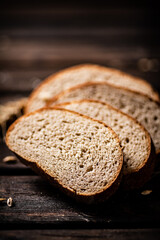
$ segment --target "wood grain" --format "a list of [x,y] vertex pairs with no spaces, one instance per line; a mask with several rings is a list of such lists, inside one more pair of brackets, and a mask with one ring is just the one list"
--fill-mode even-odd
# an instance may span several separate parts
[[138,229],[140,230],[134,229],[67,229],[49,229],[47,230],[13,230],[1,231],[1,240],[10,239],[25,239],[23,240],[30,239],[35,239],[39,240],[43,239],[48,240],[52,239],[53,240],[64,240],[62,239],[71,240],[85,239],[88,240],[92,239],[96,240],[100,239],[121,240],[132,240],[139,239],[144,240],[142,239],[149,240],[159,240],[160,233],[160,229]]
[[[110,25],[114,26],[119,25],[132,25],[132,26],[136,25],[140,27],[145,25],[143,23],[148,23],[147,19],[149,12],[143,10],[148,6],[143,6],[144,8],[139,8],[135,6],[133,8],[129,6],[119,6],[115,7],[114,5],[110,6],[109,5],[99,4],[95,7],[92,2],[89,6],[81,4],[81,7],[77,2],[76,6],[72,1],[72,5],[66,4],[61,5],[63,6],[56,6],[56,4],[52,4],[50,9],[48,5],[43,7],[39,5],[41,4],[37,4],[35,9],[31,4],[25,7],[20,5],[16,7],[13,5],[12,7],[8,5],[1,9],[0,20],[6,22],[2,24],[5,26],[9,25],[9,20],[11,20],[12,25],[21,26],[28,26],[26,25],[32,26],[32,21],[34,18],[34,25],[56,25],[60,27],[66,25],[75,26],[73,25],[86,27],[85,23],[88,26],[99,25],[103,26],[106,25]],[[130,22],[126,21],[130,18]],[[26,19],[27,17],[30,17],[26,20]],[[116,20],[118,16],[118,21]]]
[[[108,201],[100,206],[93,206],[89,207],[75,202],[61,193],[38,176],[0,176],[0,197],[13,197],[14,206],[10,208],[3,202],[0,209],[0,221],[1,225],[13,226],[17,228],[18,226],[23,225],[23,226],[35,224],[35,225],[40,224],[46,227],[50,225],[70,226],[89,226],[114,227],[118,228],[125,227],[139,228],[148,227],[159,227],[160,219],[160,207],[159,203],[160,195],[159,191],[160,175],[156,176],[158,177],[153,178],[151,182],[142,189],[138,191],[126,192],[121,192],[120,190]],[[152,189],[152,194],[144,196],[140,193],[145,189]]]

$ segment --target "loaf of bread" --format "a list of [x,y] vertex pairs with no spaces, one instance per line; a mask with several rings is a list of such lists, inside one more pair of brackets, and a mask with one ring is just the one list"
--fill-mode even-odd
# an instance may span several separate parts
[[98,120],[102,121],[114,130],[120,139],[124,157],[123,172],[123,178],[122,185],[124,189],[131,189],[138,188],[144,185],[145,182],[148,181],[153,171],[154,165],[154,150],[153,143],[151,146],[151,140],[149,135],[147,131],[134,119],[107,104],[103,103],[99,101],[91,100],[79,100],[60,104],[57,106],[59,107],[75,111]]
[[63,92],[52,99],[49,103],[49,105],[54,105],[58,103],[66,102],[76,100],[86,99],[90,99],[99,100],[107,103],[114,107],[119,109],[123,112],[133,117],[139,121],[147,130],[150,134],[153,140],[157,154],[160,152],[160,106],[159,102],[157,102],[142,94],[122,88],[113,86],[113,85],[106,83],[85,83],[72,88]]
[[7,132],[6,139],[6,143],[10,149],[18,155],[25,164],[30,166],[34,170],[44,176],[53,183],[60,187],[64,192],[80,201],[88,203],[103,201],[113,194],[118,187],[121,179],[121,172],[123,161],[123,156],[122,151],[118,137],[113,130],[101,122],[71,111],[63,109],[56,109],[44,108],[27,115],[22,116],[11,125]]
[[38,88],[33,91],[29,99],[26,107],[25,112],[28,113],[45,106],[47,101],[54,96],[67,89],[82,83],[91,82],[106,82],[111,83],[116,86],[121,86],[147,95],[155,100],[159,100],[159,97],[157,93],[150,84],[143,80],[129,75],[118,70],[108,68],[92,64],[86,64],[82,65],[76,66],[60,71],[60,72],[50,76],[44,81],[40,84]]

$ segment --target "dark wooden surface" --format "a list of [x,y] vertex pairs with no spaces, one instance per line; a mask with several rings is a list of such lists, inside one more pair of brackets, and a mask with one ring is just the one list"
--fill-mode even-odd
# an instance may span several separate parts
[[43,239],[48,240],[52,239],[55,240],[59,240],[68,239],[66,240],[74,239],[72,240],[84,239],[88,240],[92,239],[97,240],[102,239],[117,240],[115,239],[124,240],[130,240],[139,239],[143,240],[149,239],[147,240],[154,239],[159,239],[160,231],[159,229],[139,229],[138,231],[135,229],[130,229],[130,231],[128,231],[128,229],[93,229],[89,230],[85,229],[81,230],[70,229],[66,230],[57,229],[53,230],[49,229],[51,230],[24,230],[26,231],[18,230],[11,230],[3,231],[1,236],[1,240],[8,239],[34,239],[39,240]]
[[[125,228],[139,228],[150,227],[155,228],[160,227],[160,206],[159,202],[160,196],[159,188],[160,178],[159,174],[153,177],[151,181],[144,187],[140,190],[126,193],[119,190],[112,198],[105,203],[98,206],[87,206],[79,204],[68,198],[52,187],[40,177],[32,174],[22,175],[15,176],[13,175],[0,177],[1,187],[1,197],[13,197],[14,204],[12,208],[7,207],[5,202],[1,203],[0,218],[1,222],[1,226],[15,227],[16,228],[21,226],[25,227],[38,226],[48,227],[53,225],[62,227],[65,226],[72,227],[73,224],[76,227],[103,227],[110,228],[108,227]],[[151,194],[146,196],[141,194],[142,191],[147,189],[152,190]]]
[[[126,1],[114,1],[104,4],[104,2],[92,4],[88,1],[83,4],[83,1],[75,3],[62,1],[55,3],[48,2],[43,4],[38,1],[23,3],[19,1],[8,1],[0,7],[0,103],[28,95],[42,80],[50,74],[69,66],[77,64],[90,62],[120,69],[136,76],[143,77],[149,82],[160,92],[160,68],[159,21],[158,7],[154,1],[147,1],[131,4]],[[160,239],[160,174],[158,168],[152,178],[142,189],[126,193],[119,191],[103,205],[91,207],[81,205],[66,197],[38,176],[29,168],[19,162],[12,164],[3,163],[2,158],[12,154],[1,139],[0,146],[0,197],[12,197],[14,204],[12,208],[7,207],[6,202],[0,202],[0,239],[120,239]],[[140,193],[144,190],[152,190],[151,194],[145,196]]]

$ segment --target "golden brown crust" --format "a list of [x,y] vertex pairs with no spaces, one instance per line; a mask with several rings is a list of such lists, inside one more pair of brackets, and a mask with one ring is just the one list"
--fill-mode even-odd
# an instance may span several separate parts
[[[149,83],[142,79],[138,78],[134,76],[132,76],[119,70],[112,68],[107,68],[107,67],[94,64],[89,64],[89,63],[87,64],[82,64],[70,67],[62,70],[56,73],[51,75],[44,80],[31,94],[28,100],[28,102],[25,108],[25,113],[28,113],[29,111],[30,103],[31,105],[32,101],[40,91],[43,87],[45,85],[49,83],[49,82],[53,82],[59,76],[61,76],[61,74],[64,74],[69,72],[73,70],[77,70],[83,68],[83,67],[95,69],[95,68],[101,70],[115,74],[114,73],[120,74],[118,75],[121,77],[125,76],[131,78],[135,81],[139,83],[140,85],[142,84],[150,88],[153,93],[153,99],[157,101],[160,101],[160,99],[159,95],[153,88]],[[114,87],[114,84],[113,85]]]
[[55,96],[47,102],[46,106],[49,106],[55,102],[59,99],[65,94],[74,90],[85,87],[89,86],[98,85],[106,85],[114,88],[117,89],[123,90],[127,92],[133,93],[140,96],[144,96],[144,97],[148,98],[148,100],[152,101],[159,105],[160,108],[160,102],[152,99],[147,95],[125,88],[126,87],[114,86],[113,84],[104,82],[88,82],[86,83],[79,84],[75,86],[65,90]]
[[[57,180],[55,176],[51,176],[49,175],[43,170],[41,168],[37,163],[32,161],[31,159],[25,158],[21,154],[21,156],[16,153],[16,154],[24,164],[31,167],[35,172],[43,176],[49,180],[52,184],[56,185],[63,191],[68,195],[75,198],[80,201],[87,203],[94,203],[96,199],[96,201],[100,201],[100,202],[105,200],[116,191],[120,183],[121,177],[120,177],[122,169],[123,161],[123,155],[121,147],[120,147],[121,155],[119,168],[116,176],[109,186],[107,185],[100,191],[95,194],[86,195],[84,194],[77,194],[73,189],[65,188],[62,183]],[[98,123],[102,124],[109,129],[118,141],[120,146],[120,140],[114,131],[112,129],[102,122],[91,118],[84,115],[70,110],[58,108],[43,108],[35,111],[31,113],[25,115],[16,120],[9,128],[6,135],[6,143],[10,150],[14,151],[10,145],[8,140],[10,132],[14,129],[15,125],[24,118],[29,117],[27,116],[33,115],[39,112],[41,112],[45,110],[57,110],[69,112],[76,115],[81,116],[87,119],[98,122]],[[102,196],[103,198],[100,197]]]
[[87,99],[84,99],[80,100],[74,100],[70,102],[60,103],[55,106],[56,107],[62,107],[63,109],[63,106],[72,104],[73,103],[91,102],[100,103],[107,107],[116,111],[126,116],[140,126],[143,131],[145,131],[146,136],[148,144],[148,151],[147,156],[146,158],[136,170],[136,171],[129,174],[127,174],[123,175],[121,186],[126,190],[137,188],[139,188],[144,185],[144,183],[148,181],[150,177],[153,172],[155,164],[155,149],[153,143],[147,130],[135,119],[127,114],[122,112],[118,109],[117,109],[106,103],[98,100]]

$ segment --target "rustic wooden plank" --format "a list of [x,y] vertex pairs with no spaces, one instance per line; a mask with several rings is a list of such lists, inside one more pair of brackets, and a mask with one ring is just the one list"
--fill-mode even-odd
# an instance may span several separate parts
[[[125,25],[121,26],[112,26],[114,25],[109,26],[105,25],[106,26],[99,26],[91,25],[93,26],[83,25],[82,27],[76,26],[66,26],[66,23],[64,26],[58,27],[57,25],[49,26],[44,26],[46,27],[40,26],[35,28],[31,25],[25,28],[16,26],[7,26],[4,28],[0,28],[1,43],[7,35],[13,38],[17,38],[18,37],[22,38],[25,37],[29,39],[30,38],[34,38],[40,37],[42,41],[46,38],[52,38],[50,37],[57,39],[57,38],[66,37],[67,39],[72,37],[74,39],[75,37],[79,37],[79,40],[88,39],[89,37],[90,41],[94,36],[95,40],[96,40],[102,37],[106,38],[105,40],[109,39],[116,40],[114,39],[117,35],[118,36],[122,38],[124,37],[128,38],[133,41],[132,37],[134,37],[135,42],[136,44],[138,39],[144,37],[151,37],[150,35],[156,33],[154,29],[143,28],[139,28],[139,26],[135,26],[129,27]],[[123,39],[117,39],[117,43],[122,41],[123,41]],[[128,45],[130,44],[128,41]]]
[[[17,27],[25,29],[33,27],[33,30],[37,30],[37,28],[42,27],[47,28],[45,27],[51,28],[53,33],[55,26],[63,29],[64,27],[69,28],[79,27],[88,28],[87,31],[94,27],[100,28],[108,26],[117,27],[117,31],[120,25],[121,27],[128,26],[128,32],[131,28],[135,27],[143,32],[145,30],[150,31],[156,29],[156,25],[154,21],[156,10],[154,13],[150,10],[156,8],[155,4],[151,6],[147,3],[148,4],[142,4],[127,5],[127,1],[125,4],[119,3],[121,4],[116,3],[116,6],[107,2],[107,4],[102,3],[97,5],[85,3],[85,7],[83,4],[76,3],[76,5],[71,4],[67,3],[60,4],[54,3],[50,5],[48,4],[41,6],[39,2],[34,9],[33,4],[28,3],[24,5],[18,4],[8,4],[1,8],[0,21],[1,27],[4,31],[8,26],[13,33],[15,29],[13,27]],[[134,42],[135,38],[138,34],[135,34],[134,39],[130,38],[130,41],[127,41],[127,43]],[[123,42],[123,38],[119,37],[116,42],[118,43]],[[143,45],[150,41],[148,41],[148,37],[143,39]],[[155,44],[156,36],[154,39],[154,46]],[[115,37],[111,39],[114,41]]]
[[[29,28],[17,27],[0,29],[0,44],[1,42],[0,50],[4,50],[10,45],[18,39],[22,42],[23,38],[29,42],[36,42],[34,41],[45,43],[52,41],[53,45],[57,42],[62,43],[66,43],[70,42],[73,44],[78,43],[85,44],[83,43],[95,44],[99,42],[101,45],[109,47],[115,46],[116,47],[137,46],[148,47],[152,46],[153,50],[159,47],[158,42],[153,38],[158,37],[157,32],[152,30],[146,29],[139,29],[136,27],[101,27],[103,26],[95,27],[97,26],[81,28],[73,27],[60,27],[62,28],[56,27],[38,27],[35,29],[30,26]],[[154,44],[150,45],[153,41],[154,40]]]
[[[8,65],[18,63],[17,66],[25,61],[26,61],[26,65],[32,66],[43,67],[44,62],[46,62],[45,67],[51,62],[53,67],[56,62],[65,61],[98,61],[106,61],[110,60],[110,62],[123,61],[131,61],[136,60],[142,57],[159,57],[160,51],[157,46],[152,47],[152,55],[149,51],[149,48],[146,48],[145,45],[149,36],[139,36],[136,29],[130,36],[130,33],[124,29],[105,29],[99,29],[101,30],[94,29],[94,34],[92,34],[92,30],[88,29],[87,31],[78,31],[72,28],[72,32],[76,35],[71,34],[67,35],[65,30],[63,29],[65,33],[51,36],[52,37],[44,36],[46,32],[41,31],[41,35],[36,37],[32,37],[26,34],[23,38],[19,36],[16,38],[9,35],[1,36],[0,39],[0,58],[1,68],[3,68],[4,64]],[[50,31],[54,34],[54,28]],[[34,64],[35,60],[37,64]],[[40,63],[43,61],[43,64]],[[47,66],[50,67],[51,65]]]
[[45,230],[9,230],[1,231],[1,240],[10,239],[33,239],[42,240],[40,239],[50,240],[50,239],[54,240],[72,239],[70,240],[84,239],[88,240],[90,239],[99,240],[97,239],[124,240],[132,240],[139,239],[144,240],[142,239],[149,240],[159,240],[160,233],[160,229],[108,229],[49,229]]
[[[150,53],[148,48],[139,46],[133,47],[126,46],[121,48],[112,46],[110,48],[105,42],[101,42],[103,38],[102,35],[97,42],[80,42],[77,37],[75,42],[71,38],[67,43],[64,38],[56,40],[50,39],[46,39],[43,41],[36,38],[29,41],[24,38],[9,39],[8,37],[3,40],[1,45],[0,64],[0,91],[30,91],[43,79],[50,74],[55,72],[58,70],[74,65],[87,62],[100,64],[124,70],[137,76],[148,77],[147,73],[151,72],[152,75],[148,78],[151,83],[153,82],[154,87],[159,87],[159,74],[160,50],[156,48]],[[151,59],[152,63],[150,64],[151,68],[144,71],[139,68],[139,61],[142,59]]]
[[[13,61],[8,58],[6,54],[5,58],[0,60],[1,67],[0,65],[1,77],[5,82],[5,79],[10,79],[10,76],[4,76],[7,71],[12,72],[10,73],[15,74],[19,71],[20,72],[16,75],[24,73],[24,78],[26,75],[25,71],[28,71],[29,77],[33,73],[44,76],[51,73],[73,65],[85,63],[92,63],[104,65],[110,67],[121,69],[128,71],[137,71],[138,75],[144,73],[140,71],[137,66],[140,59],[144,58],[155,59],[157,58],[157,69],[153,71],[154,72],[159,71],[159,56],[152,55],[153,57],[147,53],[142,52],[144,51],[139,51],[139,54],[136,56],[132,56],[132,52],[128,50],[128,53],[131,53],[130,57],[126,53],[126,49],[119,50],[109,51],[107,49],[103,49],[107,51],[101,55],[101,51],[99,52],[99,56],[94,56],[94,53],[91,51],[89,56],[78,56],[79,52],[77,52],[77,57],[74,56],[74,52],[70,52],[71,55],[67,58],[67,56],[63,57],[63,53],[62,51],[57,59],[54,55],[49,59],[49,55],[48,57],[47,53],[45,59],[41,58],[39,60],[35,57],[28,59],[24,56],[24,53],[20,53],[19,57]],[[152,73],[152,68],[150,69]],[[23,76],[22,79],[23,81]]]
[[[56,71],[54,70],[42,70],[36,71],[31,70],[21,71],[10,71],[2,70],[4,71],[0,71],[0,92],[6,92],[5,95],[7,95],[7,91],[24,92],[24,91],[28,92],[32,90],[43,80],[48,76]],[[0,96],[0,102],[2,97],[3,96]]]
[[[66,42],[61,40],[53,41],[52,39],[47,41],[43,42],[37,40],[35,41],[20,40],[16,40],[11,40],[10,44],[7,45],[5,49],[1,51],[0,60],[1,62],[10,60],[11,61],[19,61],[21,60],[26,61],[30,60],[32,64],[36,60],[38,64],[38,62],[50,60],[55,61],[59,61],[63,59],[63,61],[67,60],[70,61],[77,60],[82,61],[91,59],[95,61],[101,60],[102,61],[109,59],[133,60],[143,57],[149,56],[148,49],[140,46],[128,47],[124,46],[120,48],[113,45],[111,47],[107,46],[107,43],[104,44],[100,41],[102,40],[89,42],[70,41]],[[159,49],[155,49],[157,50],[156,54],[158,55]]]
[[[92,6],[91,3],[91,1],[86,1],[84,6],[84,1],[78,1],[77,3],[71,0],[67,0],[67,4],[65,0],[62,0],[58,2],[52,1],[40,2],[38,7],[36,3],[38,2],[40,1],[34,1],[37,2],[34,4],[36,4],[37,8],[43,7],[48,8],[46,7],[50,8],[52,6],[62,7],[63,6],[70,8],[71,7],[81,7],[85,8],[87,7],[91,8],[100,9],[104,7],[102,6],[106,6],[110,7],[115,8],[115,1],[117,5],[117,7],[128,7],[126,8],[134,7],[145,8],[149,5],[146,6],[146,1],[134,2],[129,3],[127,0],[121,0],[120,2],[118,1],[117,0],[112,2],[112,1],[107,2],[102,0],[100,5],[99,3],[98,5],[99,1],[92,2]],[[32,9],[33,7],[33,2],[30,0],[26,1],[28,2],[23,3],[19,0],[15,0],[14,3],[11,0],[9,7],[8,4],[5,2],[3,2],[3,6],[8,7],[17,9],[16,8],[16,7],[19,9],[24,8],[28,8]],[[46,2],[48,3],[46,6]],[[16,6],[15,8],[15,4],[16,2]]]
[[[146,24],[147,17],[150,13],[144,8],[128,7],[127,8],[119,6],[115,7],[116,6],[110,8],[107,4],[106,6],[101,5],[100,8],[93,8],[93,1],[88,8],[83,6],[82,7],[74,6],[61,5],[60,7],[52,6],[49,9],[49,6],[39,7],[39,4],[36,5],[36,8],[29,6],[19,8],[19,6],[13,6],[11,9],[8,4],[6,8],[2,8],[0,16],[1,22],[6,21],[2,24],[9,25],[10,20],[12,25],[32,25],[32,21],[34,20],[34,25],[39,24],[44,25],[55,24],[60,26],[65,24],[69,25],[73,25],[73,23],[79,26],[84,25],[87,21],[87,25],[92,26],[93,24],[98,25],[106,25],[106,23],[110,25],[133,25],[137,24],[139,26]],[[129,17],[131,20],[129,23],[128,20]]]
[[3,104],[9,101],[12,101],[17,100],[21,98],[28,97],[30,93],[29,91],[24,91],[26,90],[22,91],[24,90],[18,91],[16,90],[12,92],[13,91],[8,92],[10,91],[4,91],[3,89],[2,93],[0,90],[0,104]]
[[[0,197],[13,197],[14,206],[10,209],[5,202],[1,203],[0,214],[0,220],[1,226],[5,226],[18,228],[27,226],[29,227],[35,225],[34,227],[42,225],[45,227],[54,225],[71,227],[72,225],[80,227],[84,226],[101,227],[128,228],[160,227],[160,193],[159,189],[160,179],[160,173],[151,180],[143,189],[136,191],[128,192],[123,192],[119,191],[104,204],[97,206],[86,206],[77,203],[63,195],[56,189],[43,180],[38,176],[0,176]],[[149,189],[153,192],[149,195],[141,195],[141,190]]]
[[[23,37],[20,36],[15,38],[9,35],[1,36],[0,39],[0,59],[1,63],[4,61],[26,61],[30,60],[31,62],[30,67],[36,59],[37,61],[37,66],[42,61],[60,61],[64,60],[70,61],[77,60],[81,61],[92,59],[92,61],[101,60],[101,61],[110,59],[111,60],[118,59],[127,61],[131,61],[136,60],[142,57],[160,57],[160,49],[156,46],[152,47],[152,53],[150,52],[150,48],[145,47],[144,43],[141,43],[141,39],[136,30],[130,37],[128,32],[125,32],[125,35],[119,34],[119,29],[114,29],[114,33],[108,29],[95,30],[94,36],[91,30],[88,29],[87,34],[81,30],[79,34],[75,33],[75,35],[59,34],[58,36],[44,37],[45,33],[41,32],[41,36],[33,37],[27,34]],[[119,46],[119,39],[123,40],[121,46]],[[120,29],[120,33],[126,30]],[[138,43],[136,45],[135,40],[138,39]],[[148,38],[147,36],[144,36],[144,40]],[[72,30],[73,33],[78,31]],[[53,34],[55,29],[52,29]],[[135,43],[132,45],[130,44]]]
[[79,5],[77,2],[75,6],[72,2],[72,6],[70,6],[67,1],[67,4],[64,3],[60,6],[55,6],[58,4],[52,4],[52,8],[45,4],[45,6],[40,6],[40,4],[35,8],[33,8],[31,4],[26,4],[29,6],[15,6],[15,3],[11,8],[7,3],[6,8],[1,8],[2,15],[0,16],[7,16],[5,15],[17,17],[26,15],[30,15],[31,17],[35,17],[35,14],[37,17],[44,16],[49,18],[50,17],[56,18],[59,17],[65,17],[63,16],[70,17],[79,17],[79,15],[92,16],[99,15],[108,15],[105,17],[109,17],[116,18],[114,17],[121,14],[121,18],[128,18],[128,17],[137,15],[138,19],[134,19],[137,20],[141,19],[143,20],[143,13],[145,16],[145,13],[146,9],[144,5],[143,8],[138,8],[135,4],[134,8],[133,8],[126,6],[122,6],[120,3],[120,6],[109,6],[109,4],[104,5],[103,3],[100,5],[95,7],[93,2],[88,8],[87,5],[77,6]]

